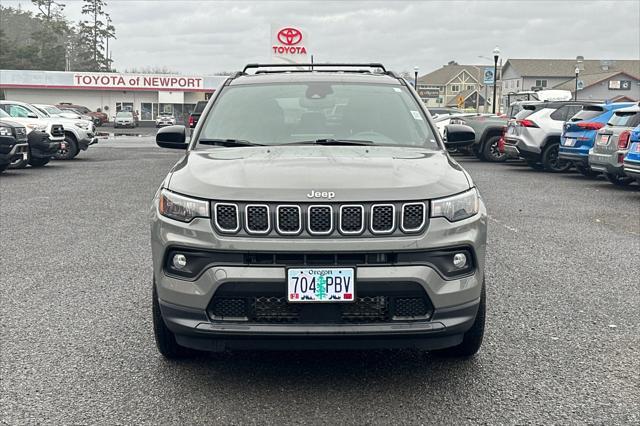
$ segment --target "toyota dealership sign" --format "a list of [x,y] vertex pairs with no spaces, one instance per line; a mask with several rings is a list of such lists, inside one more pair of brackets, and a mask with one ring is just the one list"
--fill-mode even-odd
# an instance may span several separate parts
[[299,63],[305,63],[309,62],[308,55],[308,36],[306,31],[299,27],[290,25],[271,25],[271,46],[270,44],[271,57],[274,62]]

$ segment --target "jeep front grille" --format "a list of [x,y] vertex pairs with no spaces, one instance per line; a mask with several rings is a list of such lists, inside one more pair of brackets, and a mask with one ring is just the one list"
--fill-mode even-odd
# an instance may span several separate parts
[[395,225],[395,207],[391,204],[380,204],[372,206],[371,215],[371,231],[376,234],[390,233],[394,231]]
[[298,234],[301,230],[301,207],[294,205],[282,205],[277,207],[277,229],[280,234]]
[[247,205],[245,208],[245,223],[247,232],[255,234],[259,234],[268,233],[270,229],[270,217],[268,205]]
[[308,221],[308,231],[313,235],[329,235],[333,230],[333,211],[331,206],[323,205],[322,206],[317,205],[313,206],[309,206],[307,215]]
[[219,231],[229,233],[237,232],[239,229],[239,220],[238,205],[227,203],[216,203],[214,210],[214,216],[216,225]]
[[351,237],[370,237],[382,235],[391,235],[396,236],[424,232],[428,221],[428,206],[426,202],[401,202],[349,204],[331,203],[318,205],[309,203],[293,204],[265,204],[213,202],[212,207],[215,229],[220,233],[257,236],[298,236],[303,238],[340,236]]

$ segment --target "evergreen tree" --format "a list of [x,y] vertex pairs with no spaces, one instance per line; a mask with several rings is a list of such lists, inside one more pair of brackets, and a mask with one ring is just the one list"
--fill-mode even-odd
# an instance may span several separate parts
[[105,50],[105,40],[108,38],[115,38],[115,29],[111,22],[111,18],[105,9],[107,5],[106,1],[102,0],[83,0],[84,4],[82,8],[82,13],[87,18],[80,21],[78,27],[78,63],[74,64],[74,68],[83,71],[102,71],[110,68],[110,60],[107,56]]

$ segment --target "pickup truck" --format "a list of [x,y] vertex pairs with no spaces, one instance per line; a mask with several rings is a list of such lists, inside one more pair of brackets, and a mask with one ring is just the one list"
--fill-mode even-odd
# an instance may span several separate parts
[[507,159],[506,155],[499,150],[499,143],[507,126],[508,118],[495,115],[477,114],[463,117],[451,118],[450,124],[462,124],[471,127],[475,132],[475,141],[471,148],[474,155],[480,160],[492,162],[502,162]]

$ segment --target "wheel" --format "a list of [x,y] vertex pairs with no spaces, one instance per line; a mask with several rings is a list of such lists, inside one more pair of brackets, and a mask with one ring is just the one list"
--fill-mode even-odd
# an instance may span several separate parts
[[545,148],[542,155],[542,162],[544,170],[556,173],[565,172],[570,169],[572,165],[571,162],[564,160],[559,158],[559,144],[553,143]]
[[532,160],[526,160],[526,164],[531,168],[535,170],[543,170],[544,168],[544,166],[539,162]]
[[617,186],[626,186],[632,183],[635,180],[632,178],[627,176],[623,176],[609,173],[605,173],[605,177],[608,181]]
[[65,136],[65,141],[67,145],[67,151],[58,151],[54,156],[55,159],[60,160],[70,160],[74,158],[79,152],[78,145],[76,141],[70,136]]
[[101,120],[98,118],[94,118],[93,121],[95,127],[99,127],[101,124]]
[[50,159],[51,158],[30,158],[28,162],[32,167],[42,167],[49,163]]
[[174,334],[166,325],[162,317],[159,304],[155,282],[154,280],[152,295],[152,306],[153,326],[156,345],[161,355],[168,359],[179,359],[187,357],[195,352],[179,345],[176,340]]
[[438,356],[449,357],[470,357],[476,354],[479,350],[482,344],[485,326],[486,310],[486,294],[484,280],[483,281],[479,306],[473,325],[468,331],[464,333],[462,342],[455,346],[448,348],[432,351],[432,353]]
[[499,151],[499,146],[500,136],[495,136],[490,138],[484,143],[483,148],[483,156],[486,161],[493,162],[502,162],[506,161],[506,154]]
[[576,168],[580,174],[581,174],[587,177],[595,177],[599,175],[600,173],[591,169],[591,168],[587,166],[579,165],[580,166],[576,166]]
[[9,166],[11,164],[4,164],[0,165],[0,173],[4,172]]

